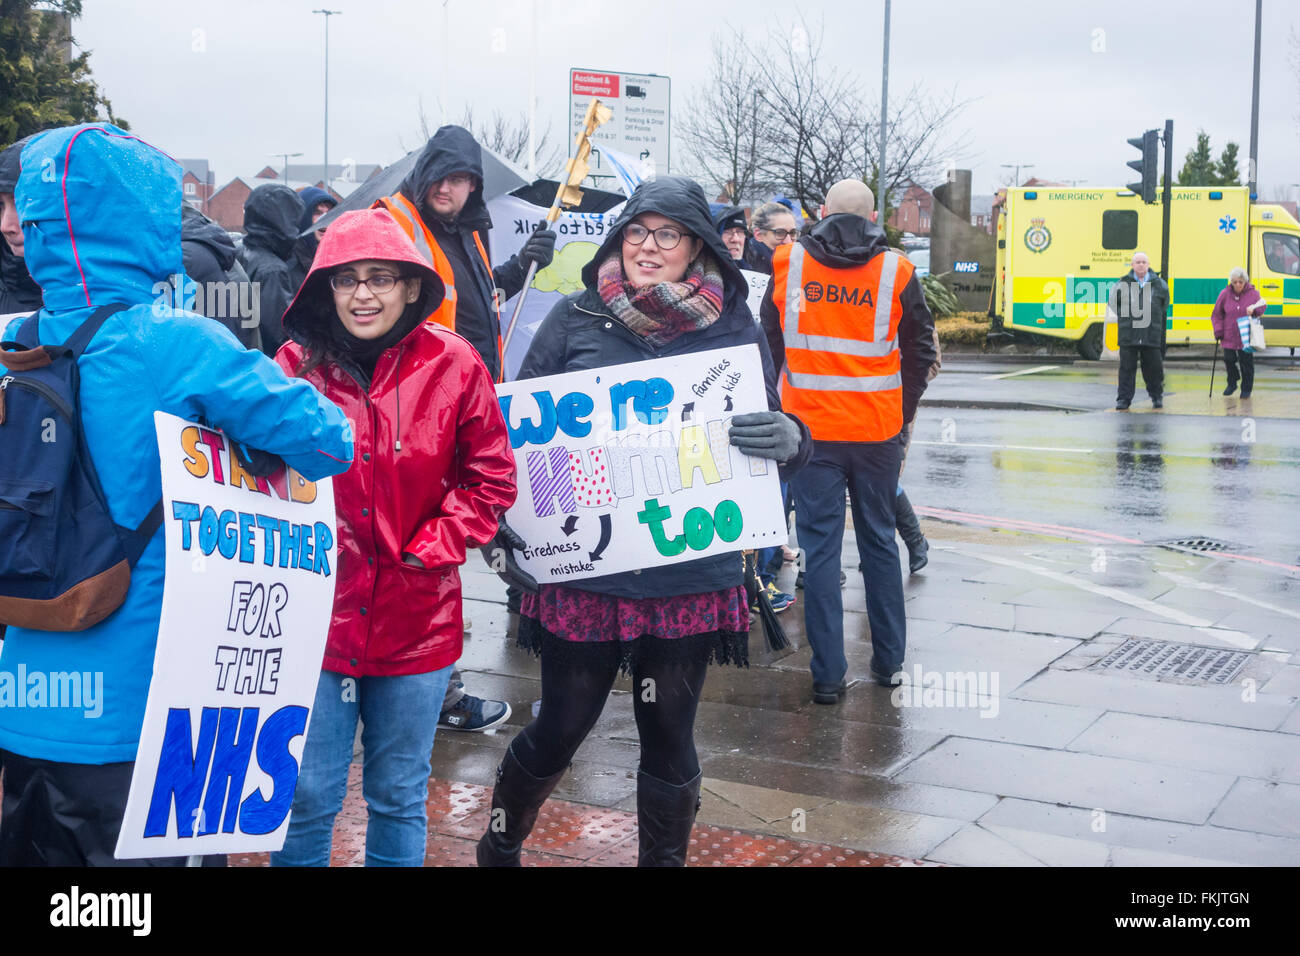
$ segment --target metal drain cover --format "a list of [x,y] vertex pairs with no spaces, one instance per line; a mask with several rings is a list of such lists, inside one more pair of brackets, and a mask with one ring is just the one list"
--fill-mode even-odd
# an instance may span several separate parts
[[1178,679],[1214,684],[1227,684],[1233,681],[1245,666],[1249,657],[1246,652],[1210,648],[1148,639],[1130,638],[1091,666],[1137,674],[1158,679]]
[[1235,545],[1215,539],[1204,537],[1188,537],[1155,543],[1159,546],[1181,551],[1216,552],[1232,551],[1237,549]]

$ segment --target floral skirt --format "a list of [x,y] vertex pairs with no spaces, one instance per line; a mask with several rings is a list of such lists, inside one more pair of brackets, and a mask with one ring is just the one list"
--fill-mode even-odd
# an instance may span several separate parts
[[615,663],[625,674],[640,660],[697,662],[702,661],[748,667],[749,609],[743,585],[712,592],[654,598],[627,598],[595,593],[558,585],[541,585],[539,594],[523,593],[517,643],[527,650],[569,662],[603,668]]

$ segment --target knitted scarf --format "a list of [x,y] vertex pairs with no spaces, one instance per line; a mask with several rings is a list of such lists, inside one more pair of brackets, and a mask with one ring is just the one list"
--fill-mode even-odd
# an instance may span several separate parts
[[663,282],[639,288],[628,282],[623,268],[621,251],[617,249],[598,267],[597,293],[618,319],[654,347],[662,347],[685,332],[704,329],[714,323],[721,314],[724,290],[721,269],[713,256],[705,249],[691,262],[681,282]]

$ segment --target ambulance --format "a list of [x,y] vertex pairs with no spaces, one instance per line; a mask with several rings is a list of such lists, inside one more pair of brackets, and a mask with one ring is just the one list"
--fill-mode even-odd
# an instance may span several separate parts
[[[1105,322],[1108,296],[1113,285],[1130,270],[1134,252],[1146,252],[1153,270],[1165,275],[1161,258],[1162,210],[1160,203],[1146,205],[1131,190],[1113,188],[1039,188],[1008,188],[997,230],[997,258],[991,312],[1006,330],[1075,341],[1081,357],[1094,360],[1117,345],[1117,326]],[[1244,267],[1269,307],[1263,318],[1268,346],[1300,347],[1300,224],[1283,206],[1250,202],[1247,187],[1173,188],[1169,255],[1173,273],[1166,337],[1167,345],[1214,344],[1210,315],[1233,267]]]

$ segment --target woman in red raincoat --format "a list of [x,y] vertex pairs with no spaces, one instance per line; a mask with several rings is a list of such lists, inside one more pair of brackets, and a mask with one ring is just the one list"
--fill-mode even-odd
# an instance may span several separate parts
[[442,300],[445,286],[385,209],[345,213],[326,231],[306,279],[283,319],[288,338],[275,359],[287,372],[305,378],[343,410],[355,427],[354,467],[334,479],[339,556],[332,620],[285,846],[271,858],[274,865],[328,865],[334,819],[344,800],[358,717],[363,725],[363,792],[368,808],[366,865],[422,865],[428,828],[425,809],[432,745],[449,674],[463,647],[459,572],[468,548],[482,546],[498,533],[498,519],[515,500],[515,465],[491,378],[475,350],[455,333],[423,321]]

